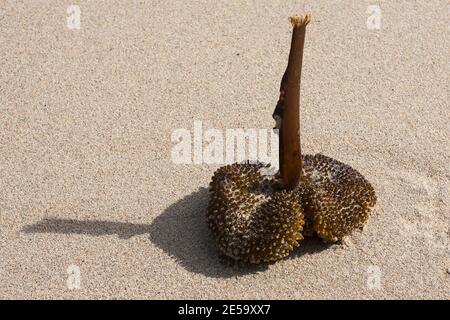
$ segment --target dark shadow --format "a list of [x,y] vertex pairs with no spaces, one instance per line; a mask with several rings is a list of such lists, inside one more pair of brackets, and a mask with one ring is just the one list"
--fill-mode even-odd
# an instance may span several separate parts
[[73,234],[80,234],[94,236],[112,235],[116,233],[120,239],[128,239],[134,236],[150,233],[151,225],[116,222],[92,220],[88,221],[80,221],[68,219],[47,218],[35,224],[26,226],[21,231],[25,233],[50,233]]
[[[209,277],[235,277],[265,271],[271,264],[255,265],[237,262],[220,254],[214,241],[211,236],[206,223],[206,211],[208,200],[208,188],[202,188],[197,191],[183,198],[170,206],[154,219],[151,224],[138,224],[104,221],[81,221],[66,219],[48,218],[32,225],[25,226],[22,231],[26,233],[48,233],[81,234],[93,236],[111,235],[117,234],[119,238],[126,239],[148,233],[152,242],[159,248],[172,257],[188,271],[203,274]],[[319,239],[314,237],[305,239],[301,245],[288,259],[297,258],[303,255],[317,253],[329,247]]]
[[210,277],[231,277],[254,273],[267,269],[268,265],[252,265],[235,262],[234,260],[219,254],[217,247],[208,229],[206,221],[206,213],[209,197],[207,188],[200,188],[199,190],[187,196],[170,206],[161,214],[153,220],[150,236],[151,241],[157,246],[176,259],[183,267],[192,272],[201,273]]
[[313,237],[307,237],[301,242],[299,247],[290,254],[287,258],[288,259],[293,259],[298,258],[304,255],[313,254],[318,253],[327,249],[333,245],[334,244],[326,243],[323,240],[316,236],[311,236]]

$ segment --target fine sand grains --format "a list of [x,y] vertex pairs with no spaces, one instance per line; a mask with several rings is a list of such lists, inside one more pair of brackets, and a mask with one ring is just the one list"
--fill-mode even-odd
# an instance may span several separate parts
[[[423,298],[446,299],[450,298],[449,219],[450,164],[448,93],[448,14],[446,1],[380,1],[379,11],[369,10],[366,1],[212,1],[58,1],[0,1],[0,298],[289,298],[298,299],[327,298]],[[172,135],[175,129],[186,129],[193,137],[194,121],[202,121],[203,129],[252,128],[273,129],[271,114],[278,98],[280,77],[286,66],[291,27],[287,17],[307,10],[312,13],[304,50],[301,91],[301,117],[302,153],[309,154],[321,153],[354,167],[371,182],[377,195],[377,204],[363,231],[355,233],[342,244],[328,246],[315,239],[305,240],[292,256],[269,266],[245,267],[220,257],[205,222],[210,177],[221,164],[176,164],[171,160]],[[67,28],[70,3],[80,7],[80,28]],[[368,29],[367,18],[380,13],[380,28]]]

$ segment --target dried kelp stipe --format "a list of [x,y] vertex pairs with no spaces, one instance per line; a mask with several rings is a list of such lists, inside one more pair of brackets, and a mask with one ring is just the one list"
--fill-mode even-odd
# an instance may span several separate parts
[[299,118],[300,86],[301,69],[306,26],[310,21],[310,15],[290,17],[293,29],[288,65],[281,82],[279,99],[273,115],[280,133],[279,145],[280,159],[280,172],[273,176],[268,176],[261,173],[269,166],[261,163],[247,163],[224,166],[215,172],[210,185],[211,196],[207,216],[208,224],[221,252],[235,259],[253,263],[274,261],[286,256],[299,245],[304,237],[316,234],[326,241],[337,241],[350,234],[353,230],[362,228],[369,216],[370,210],[375,204],[376,200],[375,192],[369,182],[358,172],[349,166],[338,161],[320,154],[312,155],[301,155]]

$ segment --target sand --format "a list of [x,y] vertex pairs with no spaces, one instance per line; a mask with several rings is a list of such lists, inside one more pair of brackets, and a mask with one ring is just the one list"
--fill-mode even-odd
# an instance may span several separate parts
[[[211,1],[44,1],[1,1],[0,14],[0,298],[51,299],[73,298],[218,299],[297,299],[450,298],[449,183],[448,38],[448,10],[446,1],[377,1],[381,9],[381,29],[369,30],[367,24],[369,1]],[[171,135],[177,127],[193,131],[194,121],[202,121],[204,128],[273,128],[271,115],[278,98],[279,83],[287,62],[291,30],[287,16],[308,10],[314,17],[307,30],[301,93],[302,148],[305,153],[320,152],[351,165],[367,177],[377,191],[378,203],[365,229],[340,244],[328,246],[313,237],[288,258],[271,265],[256,267],[240,266],[220,257],[203,220],[208,199],[207,185],[218,164],[175,164],[171,159]],[[73,2],[81,8],[81,29],[68,29],[66,8]]]

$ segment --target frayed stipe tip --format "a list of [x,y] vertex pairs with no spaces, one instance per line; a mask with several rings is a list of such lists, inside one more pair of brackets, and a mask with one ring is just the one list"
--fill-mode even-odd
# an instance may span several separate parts
[[289,17],[289,19],[291,23],[294,28],[297,28],[305,26],[310,22],[311,18],[311,17],[310,13],[305,13],[304,15],[296,16],[298,15]]

